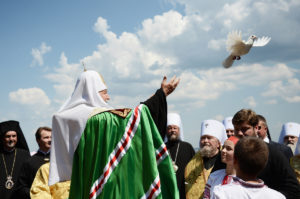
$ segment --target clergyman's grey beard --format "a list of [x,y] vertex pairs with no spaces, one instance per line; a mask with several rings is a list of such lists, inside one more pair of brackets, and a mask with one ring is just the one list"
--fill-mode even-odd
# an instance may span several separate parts
[[295,151],[297,144],[292,144],[290,143],[286,145],[289,147],[290,147],[294,155],[295,153]]
[[204,146],[201,148],[200,147],[200,152],[203,158],[204,157],[213,157],[215,154],[217,150],[218,149],[216,149],[211,146],[206,146],[208,145]]
[[171,134],[167,134],[169,135],[167,136],[169,141],[175,141],[179,139],[180,138],[176,135],[178,134],[173,133],[169,133]]

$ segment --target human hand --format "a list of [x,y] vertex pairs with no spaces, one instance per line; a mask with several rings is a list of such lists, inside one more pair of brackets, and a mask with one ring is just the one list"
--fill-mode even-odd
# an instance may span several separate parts
[[176,88],[180,81],[180,80],[178,77],[177,79],[175,75],[174,75],[171,80],[167,83],[167,78],[168,77],[164,76],[162,81],[161,86],[162,89],[165,94],[165,96],[167,96],[173,92]]

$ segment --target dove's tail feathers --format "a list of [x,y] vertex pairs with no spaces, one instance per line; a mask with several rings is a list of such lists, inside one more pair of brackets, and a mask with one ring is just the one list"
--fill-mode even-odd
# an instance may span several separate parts
[[263,36],[264,37],[258,38],[258,39],[254,41],[253,46],[258,47],[264,46],[269,43],[269,42],[271,39],[271,37],[267,37]]
[[243,42],[242,38],[242,34],[241,31],[233,31],[228,34],[226,43],[227,51],[230,52],[232,51],[232,47],[238,43]]
[[225,67],[223,68],[227,68],[231,67],[234,61],[234,56],[233,55],[229,55],[223,62],[222,65]]

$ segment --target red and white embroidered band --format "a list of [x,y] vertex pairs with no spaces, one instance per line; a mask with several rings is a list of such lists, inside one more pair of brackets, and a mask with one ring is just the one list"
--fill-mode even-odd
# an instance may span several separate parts
[[153,199],[157,197],[160,193],[161,192],[160,185],[160,180],[159,175],[158,175],[150,186],[150,187],[146,194],[141,197],[141,199]]
[[130,147],[131,145],[131,141],[134,136],[137,129],[139,125],[140,119],[141,110],[143,106],[143,104],[140,105],[134,109],[134,113],[131,116],[128,122],[124,133],[123,136],[115,148],[110,155],[107,163],[103,170],[103,174],[94,182],[90,190],[90,193],[89,198],[91,199],[95,199],[102,191],[105,184],[108,180],[111,174],[120,161],[124,156]]
[[168,152],[165,144],[163,143],[156,151],[156,157],[157,165],[159,165],[161,161],[163,161],[165,158],[166,157],[168,156]]

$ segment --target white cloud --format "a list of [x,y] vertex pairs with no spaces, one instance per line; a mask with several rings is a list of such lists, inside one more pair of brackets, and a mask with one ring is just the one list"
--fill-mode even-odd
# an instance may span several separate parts
[[285,100],[291,103],[297,103],[298,102],[299,104],[300,100],[300,96],[291,96],[293,97],[288,97],[284,98]]
[[208,70],[205,73],[211,78],[215,78],[237,83],[243,85],[260,86],[258,85],[264,84],[277,79],[284,79],[286,80],[292,78],[295,74],[295,70],[291,68],[284,64],[277,64],[271,67],[269,66],[265,66],[261,64],[250,64],[246,65],[245,64],[238,66],[234,66],[228,70],[224,70],[223,68],[216,68]]
[[[117,77],[124,78],[130,77],[134,79],[141,79],[143,73],[154,74],[154,75],[168,73],[168,68],[176,63],[176,59],[172,56],[165,55],[148,46],[149,43],[156,43],[155,39],[160,39],[164,38],[166,41],[168,37],[174,37],[174,35],[180,34],[181,28],[179,28],[180,30],[176,30],[176,25],[182,23],[181,16],[179,13],[174,12],[170,12],[160,16],[156,16],[154,20],[149,19],[151,22],[144,21],[143,29],[136,34],[132,33],[124,32],[119,36],[108,30],[109,27],[106,20],[100,17],[98,19],[94,26],[94,30],[106,39],[106,43],[98,45],[98,50],[93,52],[92,56],[88,56],[82,59],[86,64],[101,71],[106,77],[106,74],[116,74]],[[158,31],[161,26],[166,26],[167,21],[172,18],[173,22],[166,27]],[[147,32],[148,30],[152,30],[153,28],[158,30],[154,35]],[[172,16],[176,16],[173,20]]]
[[107,20],[101,17],[98,17],[97,21],[94,25],[94,31],[99,33],[105,37],[108,41],[114,40],[116,39],[116,35],[112,32],[107,30],[111,27],[107,24]]
[[275,99],[271,99],[265,102],[267,104],[277,104],[277,100]]
[[51,51],[51,46],[46,46],[48,45],[44,42],[43,41],[40,47],[41,48],[33,48],[31,52],[32,56],[33,56],[33,60],[31,66],[35,66],[37,63],[39,66],[43,66],[44,64],[43,56],[47,53]]
[[143,21],[143,28],[138,33],[138,35],[142,38],[152,42],[164,42],[181,34],[185,31],[187,25],[187,21],[181,14],[176,11],[170,10],[172,11],[167,12],[162,15],[159,15],[155,16],[153,20],[151,19],[147,19]]
[[23,89],[19,89],[16,91],[10,92],[9,95],[10,100],[13,102],[25,105],[34,105],[34,106],[38,105],[45,106],[50,105],[51,102],[46,94],[42,89],[34,87],[34,88]]
[[222,122],[224,118],[224,116],[222,115],[217,115],[213,118],[216,120]]
[[232,83],[224,81],[221,79],[217,79],[210,76],[209,72],[205,71],[199,71],[199,76],[194,74],[195,73],[187,72],[183,72],[180,77],[181,81],[180,84],[184,87],[177,92],[177,98],[181,98],[205,100],[217,99],[220,95],[223,92],[228,91],[234,89],[234,85]]
[[[228,70],[224,70],[223,68],[214,68],[207,70],[199,70],[197,74],[190,72],[183,72],[180,76],[181,80],[180,85],[176,92],[169,98],[175,101],[185,101],[184,106],[188,106],[189,103],[194,106],[198,104],[197,108],[205,105],[207,101],[219,99],[223,94],[233,91],[236,93],[251,89],[252,87],[260,88],[261,95],[267,98],[272,97],[273,101],[269,101],[269,104],[274,104],[277,102],[273,98],[278,96],[289,102],[298,102],[299,98],[300,85],[298,79],[293,78],[296,72],[297,71],[283,64],[278,64],[272,67],[259,64],[255,64],[251,65],[234,67]],[[252,107],[256,107],[257,103],[253,96],[252,96],[245,99],[245,103]],[[267,85],[270,84],[267,88],[263,85]],[[284,86],[282,82],[286,82]],[[280,82],[278,84],[276,80]]]
[[250,1],[248,0],[241,0],[233,3],[232,4],[226,3],[221,11],[217,14],[216,18],[223,21],[223,24],[225,27],[232,28],[232,27],[234,23],[243,21],[244,19],[250,15],[250,10],[248,5]]
[[67,58],[64,53],[61,53],[59,64],[60,67],[56,68],[54,73],[46,74],[45,77],[49,80],[55,83],[54,84],[53,86],[55,90],[57,95],[55,100],[53,101],[61,101],[61,99],[66,99],[72,92],[74,88],[77,76],[82,72],[84,68],[81,64],[77,63],[73,64],[69,64]]
[[208,48],[218,51],[219,50],[223,47],[226,41],[225,39],[217,40],[212,39],[212,41],[211,39],[208,43]]
[[[273,41],[269,44],[279,47],[278,48],[285,48],[281,50],[274,48],[271,50],[276,52],[276,58],[282,61],[287,58],[286,53],[281,52],[287,51],[289,55],[293,55],[293,59],[299,60],[298,54],[300,45],[300,42],[298,34],[300,30],[300,22],[298,12],[300,5],[299,0],[292,0],[288,1],[282,0],[257,0],[259,1],[241,0],[220,1],[214,0],[209,1],[187,0],[168,0],[175,4],[177,3],[182,5],[185,9],[186,18],[193,16],[200,16],[203,20],[201,25],[211,27],[208,35],[199,32],[199,37],[209,40],[213,38],[226,38],[227,33],[235,29],[240,30],[247,35],[255,34],[259,36],[271,36]],[[193,28],[186,30],[186,32],[190,32],[198,26],[194,26]],[[274,52],[268,56],[274,58]],[[287,34],[286,30],[292,30]]]
[[285,12],[289,12],[291,7],[299,5],[299,1],[287,1],[283,0],[271,1],[262,0],[260,1],[255,1],[253,5],[255,9],[259,11],[261,14],[266,13],[278,10]]
[[285,81],[280,80],[271,82],[270,83],[268,86],[268,90],[263,93],[262,92],[262,96],[271,97],[280,97],[286,101],[291,103],[296,102],[300,102],[300,85],[299,80],[295,78],[292,78]]
[[[117,103],[126,104],[121,102],[129,95],[136,95],[150,91],[150,87],[158,85],[163,75],[171,75],[176,74],[181,77],[180,88],[170,97],[171,101],[178,102],[186,99],[187,108],[204,106],[208,100],[218,100],[224,93],[243,90],[250,87],[260,87],[259,92],[264,93],[270,93],[269,87],[264,86],[277,81],[282,81],[284,85],[291,78],[295,78],[295,71],[285,64],[276,64],[272,67],[264,65],[263,61],[258,64],[250,64],[243,58],[227,71],[220,65],[225,56],[225,39],[229,28],[223,24],[225,19],[240,25],[244,22],[248,22],[253,15],[254,7],[250,0],[232,1],[225,4],[209,2],[218,6],[214,7],[216,11],[213,16],[211,11],[200,6],[204,4],[196,1],[186,1],[182,0],[179,2],[194,5],[194,12],[189,12],[185,16],[176,11],[172,10],[142,21],[142,27],[136,33],[124,32],[118,35],[111,31],[106,19],[99,17],[94,25],[94,31],[106,39],[104,43],[98,44],[97,49],[89,56],[82,58],[88,69],[94,69],[100,72],[111,88],[118,89],[125,85],[138,85],[146,89],[135,89],[123,94],[117,94],[118,98]],[[65,97],[71,93],[74,87],[75,79],[82,70],[81,63],[68,63],[67,57],[62,53],[59,66],[53,74],[48,74],[47,78],[54,82],[54,87],[58,94]],[[297,95],[289,94],[284,100],[291,102],[299,101]],[[264,95],[267,102],[269,97],[279,96],[279,95]],[[243,26],[246,33],[251,30],[244,24]],[[61,101],[60,97],[52,101]],[[249,101],[254,105],[255,100]],[[275,102],[268,101],[271,105]],[[215,13],[219,13],[216,18]]]
[[247,105],[253,108],[256,107],[257,104],[253,96],[248,96],[250,97],[247,97],[244,101]]

